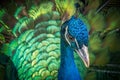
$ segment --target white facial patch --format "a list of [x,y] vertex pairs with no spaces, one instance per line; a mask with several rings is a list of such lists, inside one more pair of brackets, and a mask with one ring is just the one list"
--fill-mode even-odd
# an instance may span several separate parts
[[65,38],[69,45],[71,46],[71,45],[67,37],[68,31],[68,25],[65,29]]

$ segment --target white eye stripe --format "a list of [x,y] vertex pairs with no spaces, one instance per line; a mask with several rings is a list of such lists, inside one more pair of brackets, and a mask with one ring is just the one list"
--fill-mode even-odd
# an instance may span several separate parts
[[80,49],[79,45],[75,37],[75,42],[77,46],[78,49]]
[[71,45],[67,37],[68,31],[68,25],[65,29],[65,38],[69,45],[71,46]]

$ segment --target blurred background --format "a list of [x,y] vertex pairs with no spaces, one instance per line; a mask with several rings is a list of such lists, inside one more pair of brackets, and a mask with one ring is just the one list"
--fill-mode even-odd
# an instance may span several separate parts
[[84,64],[83,64],[78,55],[74,54],[76,64],[80,72],[83,79],[86,80],[120,80],[120,1],[118,0],[70,0],[72,1],[66,0],[11,0],[3,0],[5,1],[0,1],[0,80],[57,80],[57,75],[59,67],[60,61],[60,27],[62,23],[63,22],[69,19],[74,13],[75,8],[73,7],[74,3],[78,2],[80,6],[79,11],[79,18],[81,18],[86,24],[88,28],[89,34],[89,46],[90,62],[90,66],[89,68],[85,68]]

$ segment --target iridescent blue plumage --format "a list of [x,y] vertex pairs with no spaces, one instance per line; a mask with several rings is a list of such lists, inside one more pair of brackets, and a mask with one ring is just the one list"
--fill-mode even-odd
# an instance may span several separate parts
[[82,23],[84,22],[78,18],[77,18],[73,16],[72,16],[70,20],[68,22],[68,30],[70,31],[68,31],[70,35],[74,37],[78,40],[80,46],[81,48],[83,44],[87,46],[88,46],[88,33],[87,28],[85,24],[86,23]]
[[88,32],[85,24],[80,19],[73,16],[72,16],[70,20],[67,21],[62,25],[61,30],[61,62],[59,71],[58,76],[58,80],[81,80],[81,78],[77,68],[74,61],[73,51],[75,50],[81,58],[87,67],[88,67],[89,63],[89,58],[87,50],[88,40]]

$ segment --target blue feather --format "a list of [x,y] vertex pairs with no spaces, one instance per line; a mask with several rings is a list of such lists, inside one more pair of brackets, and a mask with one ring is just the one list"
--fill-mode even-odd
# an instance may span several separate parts
[[61,62],[58,76],[58,80],[81,80],[80,75],[75,64],[74,59],[73,53],[73,49],[69,46],[63,45],[67,43],[63,43],[65,42],[61,40],[61,54],[62,52],[61,57]]
[[88,46],[88,33],[87,28],[83,21],[78,18],[76,18],[73,16],[72,16],[68,23],[68,27],[69,33],[70,35],[75,37],[79,42],[79,44],[81,45],[80,48],[83,44],[87,46]]

